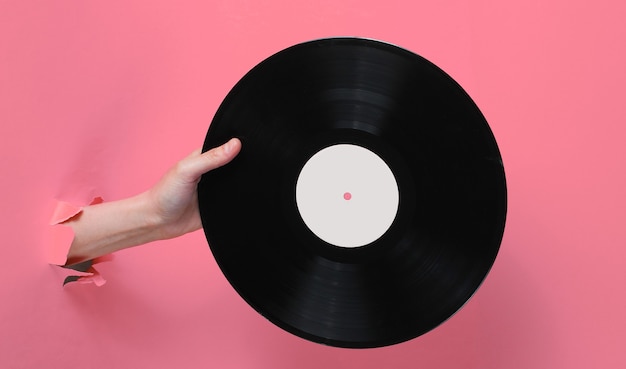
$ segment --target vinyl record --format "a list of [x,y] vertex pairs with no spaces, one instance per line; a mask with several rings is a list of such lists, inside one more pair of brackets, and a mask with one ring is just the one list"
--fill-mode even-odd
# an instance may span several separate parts
[[363,348],[389,345],[412,339],[438,326],[464,305],[485,278],[496,257],[503,234],[506,210],[506,183],[500,154],[490,127],[473,101],[451,77],[424,58],[398,47],[377,41],[354,38],[331,38],[295,45],[266,59],[244,76],[227,95],[212,121],[204,145],[205,151],[238,136],[243,144],[239,156],[228,165],[204,175],[198,187],[199,208],[206,236],[218,265],[233,287],[252,307],[276,325],[304,339],[338,347]]

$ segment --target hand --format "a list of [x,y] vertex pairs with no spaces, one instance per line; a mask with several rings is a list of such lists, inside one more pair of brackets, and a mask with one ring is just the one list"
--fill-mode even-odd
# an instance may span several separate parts
[[149,199],[154,205],[154,213],[157,217],[157,222],[162,225],[159,229],[162,239],[173,238],[198,229],[202,227],[198,206],[197,195],[197,186],[202,174],[227,164],[238,154],[241,148],[241,142],[235,137],[223,145],[201,154],[200,150],[195,151],[179,162],[165,174],[163,178],[152,188],[148,192]]
[[176,237],[201,228],[201,223],[197,201],[197,185],[203,173],[227,164],[238,154],[241,148],[241,142],[237,139],[232,139],[226,144],[203,153],[198,149],[171,168],[156,185],[146,192],[130,198],[84,207],[80,213],[64,223],[74,230],[74,238],[67,255],[67,265],[77,263],[124,249],[158,240]]

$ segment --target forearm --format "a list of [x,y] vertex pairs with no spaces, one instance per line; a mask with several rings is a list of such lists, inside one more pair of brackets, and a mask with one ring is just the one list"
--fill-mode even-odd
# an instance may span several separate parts
[[83,208],[82,212],[65,223],[74,230],[74,239],[68,252],[67,263],[69,265],[101,256],[130,247],[148,243],[163,238],[160,231],[161,223],[155,213],[147,192],[133,197],[117,201],[88,206]]

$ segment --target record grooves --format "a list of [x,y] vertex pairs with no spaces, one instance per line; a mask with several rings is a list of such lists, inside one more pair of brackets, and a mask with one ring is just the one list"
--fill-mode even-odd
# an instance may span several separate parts
[[[333,346],[359,348],[384,346],[406,341],[433,329],[454,314],[478,288],[494,262],[502,238],[506,211],[506,183],[498,146],[483,115],[459,85],[436,66],[416,54],[382,42],[355,38],[335,38],[308,42],[285,49],[260,63],[239,81],[224,100],[212,122],[203,145],[205,151],[237,136],[244,144],[238,157],[229,165],[204,175],[198,187],[200,212],[207,240],[223,273],[240,295],[256,310],[278,326],[305,339]],[[391,224],[381,236],[359,247],[340,247],[320,237],[312,223],[303,220],[304,210],[297,193],[304,166],[326,147],[365,148],[387,165],[398,189],[384,190],[399,199]],[[347,209],[379,201],[372,195],[366,202],[357,190],[352,200],[329,200],[330,208],[319,205],[324,223],[326,216],[341,230],[366,219],[381,213]],[[328,173],[351,171],[368,177],[370,171],[357,163]],[[321,175],[318,187],[332,189],[338,177]]]

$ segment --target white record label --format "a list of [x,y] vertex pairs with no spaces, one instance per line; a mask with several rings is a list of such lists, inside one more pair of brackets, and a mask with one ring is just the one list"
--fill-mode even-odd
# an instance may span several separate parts
[[296,183],[296,201],[297,207],[304,222],[317,237],[335,246],[350,248],[364,246],[380,238],[389,228],[396,217],[399,201],[399,192],[395,177],[386,163],[377,155],[371,151],[360,146],[348,144],[339,144],[322,149],[311,157],[302,168]]

